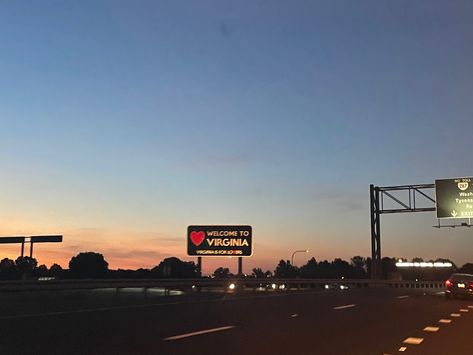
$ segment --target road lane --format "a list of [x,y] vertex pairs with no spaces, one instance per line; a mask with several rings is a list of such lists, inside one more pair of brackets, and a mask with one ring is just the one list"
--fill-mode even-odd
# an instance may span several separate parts
[[[196,295],[186,298],[168,300],[158,305],[144,299],[142,306],[124,303],[117,305],[115,300],[109,308],[103,307],[103,300],[99,302],[103,309],[99,311],[75,312],[72,306],[65,313],[23,318],[4,319],[0,324],[1,343],[0,353],[11,354],[190,354],[235,354],[254,353],[289,354],[381,354],[398,349],[402,341],[429,326],[433,326],[451,313],[468,308],[457,301],[449,302],[440,297],[412,292],[408,298],[397,298],[407,293],[383,289],[356,289],[345,291],[319,291],[315,292],[230,295]],[[204,333],[171,341],[163,340],[170,337],[195,333],[232,326],[221,332]],[[58,306],[43,306],[41,311],[56,310]],[[333,307],[356,305],[334,311]],[[127,302],[138,302],[135,297]],[[89,300],[88,306],[96,306]]]

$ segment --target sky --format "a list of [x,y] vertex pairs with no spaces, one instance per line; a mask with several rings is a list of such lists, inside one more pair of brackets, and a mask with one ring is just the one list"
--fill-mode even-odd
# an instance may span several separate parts
[[[0,1],[0,235],[63,234],[64,243],[36,245],[34,255],[40,263],[67,266],[71,257],[82,251],[102,252],[112,268],[153,267],[166,257],[176,256],[186,261],[187,225],[242,224],[253,226],[254,254],[243,262],[245,273],[256,267],[273,270],[280,259],[290,259],[293,250],[309,249],[308,255],[296,255],[295,264],[302,265],[310,256],[319,260],[370,255],[369,184],[381,186],[432,183],[438,178],[472,176],[473,90],[473,3],[469,1],[408,0],[322,1],[225,1],[94,1]],[[381,255],[398,257],[449,258],[458,264],[473,260],[473,236],[470,228],[432,228],[437,222],[433,213],[381,216]],[[204,274],[224,265],[236,273],[237,259],[204,258]],[[1,245],[0,257],[17,258],[18,245]]]

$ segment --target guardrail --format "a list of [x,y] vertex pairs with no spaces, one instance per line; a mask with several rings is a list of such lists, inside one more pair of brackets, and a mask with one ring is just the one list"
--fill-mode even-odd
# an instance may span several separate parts
[[204,278],[200,279],[92,279],[70,280],[24,281],[8,281],[0,282],[0,292],[36,291],[49,290],[81,290],[104,288],[120,289],[125,288],[162,288],[166,290],[200,291],[205,290],[259,290],[263,289],[274,290],[288,290],[295,289],[300,290],[342,288],[383,288],[406,289],[444,289],[444,283],[440,281],[404,281],[382,280],[354,279],[251,279],[244,278],[238,279],[211,279]]

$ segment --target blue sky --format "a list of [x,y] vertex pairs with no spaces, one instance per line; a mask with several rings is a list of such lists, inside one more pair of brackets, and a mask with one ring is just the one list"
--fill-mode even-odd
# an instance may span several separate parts
[[[435,178],[473,175],[471,162],[473,118],[473,42],[472,3],[468,1],[198,1],[59,1],[21,2],[7,1],[0,4],[0,125],[0,186],[0,234],[64,233],[65,241],[60,247],[40,248],[37,257],[46,264],[58,259],[64,264],[80,250],[101,250],[113,267],[152,266],[170,254],[185,258],[185,232],[188,224],[252,224],[255,231],[256,251],[248,266],[274,267],[279,259],[289,257],[293,249],[308,248],[316,259],[370,254],[368,184],[389,185],[432,182]],[[434,214],[383,217],[383,254],[393,256],[449,257],[459,263],[473,260],[468,250],[473,246],[470,230],[435,230]],[[17,248],[1,247],[7,257],[17,256]],[[207,268],[234,261],[212,260]]]

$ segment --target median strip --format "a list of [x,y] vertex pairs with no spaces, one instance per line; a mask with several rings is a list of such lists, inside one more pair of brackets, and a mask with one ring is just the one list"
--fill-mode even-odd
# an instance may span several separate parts
[[345,305],[333,307],[334,310],[346,309],[347,308],[352,308],[356,306],[356,304],[348,304],[350,305]]
[[163,339],[163,340],[168,341],[178,340],[190,337],[206,334],[223,331],[235,328],[235,326],[223,326],[225,327],[221,327],[203,330],[184,334],[168,337]]

